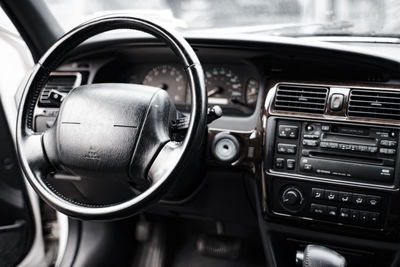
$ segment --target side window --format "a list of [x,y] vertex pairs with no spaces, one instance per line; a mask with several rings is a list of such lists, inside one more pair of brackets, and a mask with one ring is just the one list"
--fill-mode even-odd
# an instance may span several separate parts
[[19,34],[17,30],[14,26],[13,24],[8,17],[2,8],[0,8],[0,31],[2,32],[7,31],[11,33],[19,36]]
[[0,94],[3,99],[10,94],[15,95],[19,85],[24,77],[34,64],[31,54],[26,44],[4,11],[0,7],[0,84]]

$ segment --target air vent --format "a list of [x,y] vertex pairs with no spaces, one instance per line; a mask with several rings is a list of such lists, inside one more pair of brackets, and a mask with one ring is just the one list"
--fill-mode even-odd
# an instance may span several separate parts
[[62,93],[67,93],[75,87],[79,86],[81,82],[81,73],[52,73],[46,85],[43,89],[40,95],[39,102],[39,106],[46,107],[57,107],[60,105],[50,102],[49,95],[51,90],[56,90]]
[[300,85],[278,85],[277,91],[276,93],[274,106],[276,110],[282,111],[307,113],[322,114],[324,113],[328,95],[329,89],[325,87],[304,86]]
[[354,89],[351,89],[348,107],[348,117],[356,117],[371,118],[391,120],[400,120],[400,92],[395,91],[383,90]]

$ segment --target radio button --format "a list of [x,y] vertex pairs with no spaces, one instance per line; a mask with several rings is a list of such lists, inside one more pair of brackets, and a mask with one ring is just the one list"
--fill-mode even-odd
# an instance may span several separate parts
[[304,139],[302,142],[303,146],[317,147],[318,145],[318,141],[316,140],[308,140]]
[[313,167],[312,166],[311,164],[304,164],[303,167],[303,169],[307,171],[311,171]]
[[367,205],[374,206],[379,206],[381,202],[381,197],[379,196],[368,195],[367,198]]
[[278,153],[285,154],[296,154],[297,149],[296,145],[292,144],[288,144],[278,143]]
[[287,169],[291,170],[295,169],[295,165],[296,161],[293,159],[287,159],[286,161],[286,165]]
[[382,146],[391,147],[395,147],[397,146],[397,142],[396,141],[386,140],[381,140],[380,143]]
[[396,153],[396,149],[380,148],[379,153],[387,155],[395,155]]
[[367,200],[367,196],[363,194],[353,194],[352,202],[355,204],[359,205],[363,205],[366,204]]
[[389,141],[389,142],[388,146],[391,147],[396,147],[397,145],[397,141]]
[[390,155],[395,155],[396,153],[396,149],[387,149],[387,154]]
[[351,150],[351,145],[347,144],[341,144],[343,143],[339,144],[339,149],[344,150],[344,151]]
[[324,124],[321,126],[321,130],[325,132],[329,132],[330,130],[330,125],[326,124]]
[[348,203],[352,201],[352,193],[346,192],[339,192],[339,201],[344,203]]
[[280,125],[279,128],[279,137],[284,138],[297,139],[298,137],[298,127],[296,126],[292,126]]
[[297,149],[295,145],[289,145],[291,146],[287,146],[287,154],[296,154],[296,151]]
[[357,151],[363,152],[367,152],[368,150],[368,146],[363,145],[359,145],[357,148]]
[[316,188],[312,188],[312,198],[317,199],[323,199],[324,197],[325,190],[324,189]]
[[389,140],[381,140],[380,143],[382,146],[389,146]]
[[340,146],[339,145],[338,143],[329,142],[329,144],[328,142],[329,148],[336,149]]
[[327,148],[329,145],[329,143],[327,142],[321,142],[320,145],[321,148]]
[[325,199],[327,200],[334,201],[338,201],[339,197],[339,192],[337,191],[330,190],[326,190],[325,193]]
[[314,127],[311,125],[307,125],[306,127],[306,131],[308,131],[309,132],[314,130]]
[[275,167],[280,169],[284,168],[284,164],[285,160],[284,158],[276,158],[275,163]]
[[309,139],[318,139],[319,137],[319,135],[313,134],[304,134],[303,137]]

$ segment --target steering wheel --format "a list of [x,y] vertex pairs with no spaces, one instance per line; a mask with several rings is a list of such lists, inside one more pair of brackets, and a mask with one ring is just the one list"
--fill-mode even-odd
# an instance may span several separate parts
[[[25,176],[38,195],[53,208],[67,215],[81,219],[113,219],[133,215],[148,208],[162,198],[171,186],[180,170],[186,166],[192,155],[201,153],[201,146],[206,128],[207,99],[202,67],[195,53],[186,40],[173,31],[147,20],[124,15],[113,15],[95,19],[85,23],[72,30],[59,39],[38,61],[24,87],[24,91],[19,107],[17,123],[17,152]],[[190,119],[185,137],[182,141],[174,141],[171,137],[171,123],[179,119],[174,105],[165,91],[158,88],[135,84],[123,84],[111,83],[83,85],[72,90],[63,100],[55,124],[43,133],[34,132],[34,109],[41,91],[48,80],[50,74],[65,58],[69,52],[87,39],[104,32],[119,29],[129,29],[142,31],[152,35],[165,42],[177,57],[186,72],[191,92],[191,102]],[[71,180],[70,186],[57,186],[57,178],[66,176]]]

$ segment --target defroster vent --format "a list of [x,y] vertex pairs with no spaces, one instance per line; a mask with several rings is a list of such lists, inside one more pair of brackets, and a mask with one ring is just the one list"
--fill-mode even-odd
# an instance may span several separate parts
[[274,104],[275,110],[291,112],[311,113],[318,114],[323,114],[325,110],[328,95],[329,91],[329,88],[325,87],[310,86],[296,85],[290,85],[282,84],[278,85]]
[[351,89],[350,94],[348,106],[348,116],[351,117],[374,118],[378,119],[395,120],[400,120],[400,92],[387,90],[354,89]]

